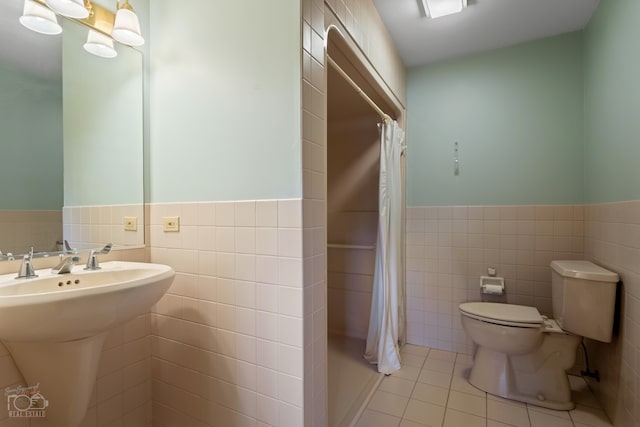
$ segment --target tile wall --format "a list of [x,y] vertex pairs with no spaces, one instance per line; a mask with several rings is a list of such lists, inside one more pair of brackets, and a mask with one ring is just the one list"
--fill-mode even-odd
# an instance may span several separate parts
[[328,259],[327,297],[328,327],[328,333],[362,339],[366,339],[369,325],[373,284],[373,274],[375,267],[375,245],[370,248],[353,249],[329,248],[327,253]]
[[303,220],[304,258],[304,287],[305,301],[310,301],[304,308],[304,360],[305,382],[304,392],[305,426],[325,426],[327,422],[327,351],[326,346],[327,328],[325,270],[326,222],[326,92],[324,35],[325,27],[325,8],[323,0],[302,0],[301,31],[302,35],[302,140],[303,193],[304,205]]
[[[91,427],[99,425],[134,427],[150,426],[150,381],[148,375],[148,369],[150,365],[150,351],[149,344],[150,316],[146,314],[112,330],[105,343],[89,409],[80,427]],[[0,383],[3,389],[20,385],[26,385],[4,345],[0,345]],[[29,426],[28,420],[8,417],[7,404],[0,406],[0,425],[6,427]],[[48,404],[54,405],[55,401]]]
[[302,66],[303,70],[302,89],[302,99],[303,233],[304,299],[304,375],[305,379],[304,396],[304,426],[325,426],[327,409],[326,397],[327,389],[326,343],[327,327],[325,274],[326,270],[326,139],[326,98],[325,53],[324,39],[327,21],[337,20],[345,29],[344,34],[350,37],[370,61],[369,67],[382,78],[402,103],[406,103],[406,80],[404,66],[384,25],[376,10],[372,0],[302,0]]
[[[112,333],[106,350],[92,406],[85,425],[132,425],[177,426],[233,425],[324,426],[326,422],[326,217],[326,123],[324,57],[325,12],[335,15],[402,103],[406,99],[404,67],[371,0],[302,0],[303,128],[303,200],[150,205],[149,239],[150,261],[172,265],[177,272],[176,282],[151,313]],[[76,235],[74,246],[94,245],[105,241],[128,242],[131,236],[120,233],[123,213],[90,208],[64,212],[65,231]],[[10,385],[20,379],[7,353],[0,352],[0,383]],[[181,215],[180,233],[161,232],[162,216]],[[141,329],[143,324],[152,331],[149,337]],[[142,212],[131,213],[142,219]],[[3,419],[7,426],[14,421]]]
[[496,268],[499,276],[505,277],[506,296],[485,299],[537,307],[541,313],[551,314],[551,278],[550,261],[557,259],[582,259],[584,244],[584,208],[580,206],[445,206],[441,207],[410,207],[407,211],[407,324],[408,342],[444,350],[472,354],[473,347],[462,328],[457,307],[461,302],[480,301],[479,280],[481,275],[486,275],[488,266]]
[[591,387],[615,426],[631,427],[640,425],[640,201],[625,202],[591,205],[585,206],[585,257],[620,274],[621,280],[619,287],[620,305],[618,309],[618,325],[615,330],[613,343],[608,344],[587,340],[591,365],[591,369],[599,369],[601,376],[601,382],[589,381]]
[[4,254],[8,253],[19,254],[26,253],[29,247],[33,246],[36,250],[45,251],[52,251],[57,250],[57,242],[62,240],[62,215],[61,211],[35,211],[13,210],[0,210],[0,236],[2,236],[2,245],[0,249]]
[[[327,181],[327,239],[329,244],[327,252],[327,308],[329,333],[362,339],[366,339],[368,331],[376,254],[375,250],[378,221],[378,192],[380,147],[377,124],[380,118],[372,109],[371,114],[359,116],[350,115],[344,119],[336,118],[336,111],[328,124]],[[333,101],[350,94],[331,94]],[[336,247],[335,245],[354,245],[359,247]]]
[[[383,23],[372,0],[325,0],[325,14],[330,13],[336,17],[345,28],[346,32],[363,52],[367,59],[373,66],[378,74],[403,105],[406,105],[406,69],[398,53],[394,42]],[[321,6],[321,0],[313,0],[312,3],[316,3]],[[313,22],[314,31],[316,27]]]
[[[151,261],[170,265],[176,270],[176,278],[170,290],[153,309],[151,338],[153,390],[153,426],[174,427],[178,425],[208,426],[299,426],[303,425],[303,378],[304,374],[303,339],[303,315],[302,200],[271,200],[209,203],[155,204],[150,206]],[[164,232],[162,226],[163,216],[180,216],[180,232]]]
[[[144,245],[144,206],[140,204],[129,205],[81,206],[63,207],[62,216],[64,235],[73,248],[96,248],[108,242],[118,246]],[[124,230],[124,217],[131,217],[136,219],[138,229],[134,231]]]

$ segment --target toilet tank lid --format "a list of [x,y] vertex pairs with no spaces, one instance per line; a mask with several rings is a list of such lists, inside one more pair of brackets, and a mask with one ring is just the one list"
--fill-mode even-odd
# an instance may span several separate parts
[[471,302],[460,304],[458,309],[477,318],[493,319],[492,320],[522,324],[538,325],[543,323],[543,319],[538,310],[534,307],[509,304],[484,302]]
[[561,276],[586,280],[608,282],[618,282],[619,278],[618,274],[601,267],[588,261],[576,260],[564,260],[560,261],[551,261],[551,268],[561,275]]

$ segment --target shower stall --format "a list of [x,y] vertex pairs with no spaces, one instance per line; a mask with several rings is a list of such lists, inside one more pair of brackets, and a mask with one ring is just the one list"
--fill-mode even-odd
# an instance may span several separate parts
[[366,360],[364,356],[369,327],[376,266],[376,247],[379,223],[379,201],[381,157],[380,125],[383,120],[383,111],[394,111],[378,97],[374,102],[366,93],[376,94],[376,90],[362,79],[357,84],[350,77],[361,75],[339,46],[331,41],[339,37],[329,37],[327,76],[327,312],[328,348],[328,403],[329,411],[328,426],[337,427],[353,425],[383,377],[375,365]]

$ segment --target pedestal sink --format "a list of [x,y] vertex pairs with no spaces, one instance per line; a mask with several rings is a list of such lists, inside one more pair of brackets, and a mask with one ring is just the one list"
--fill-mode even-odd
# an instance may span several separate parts
[[15,279],[15,274],[0,275],[0,338],[7,347],[29,386],[39,385],[39,391],[48,402],[45,418],[32,418],[31,426],[62,427],[75,427],[82,421],[88,406],[96,376],[103,344],[108,331],[113,327],[147,312],[161,297],[172,283],[175,273],[170,267],[157,264],[113,261],[101,263],[101,270],[85,271],[82,266],[74,266],[70,274],[53,274],[50,269],[37,271],[39,278]]

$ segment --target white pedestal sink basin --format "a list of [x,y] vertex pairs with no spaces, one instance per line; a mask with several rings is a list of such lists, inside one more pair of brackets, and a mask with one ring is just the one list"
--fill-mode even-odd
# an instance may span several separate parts
[[75,427],[80,423],[85,414],[94,384],[103,343],[109,329],[147,312],[161,297],[172,283],[175,273],[170,267],[158,264],[113,261],[101,263],[101,270],[85,271],[82,266],[74,266],[70,274],[53,274],[50,269],[36,271],[39,277],[27,279],[15,279],[15,274],[0,275],[0,338],[8,348],[17,366],[25,378],[28,386],[39,384],[39,390],[48,401],[45,418],[33,418],[31,426],[64,427]]

